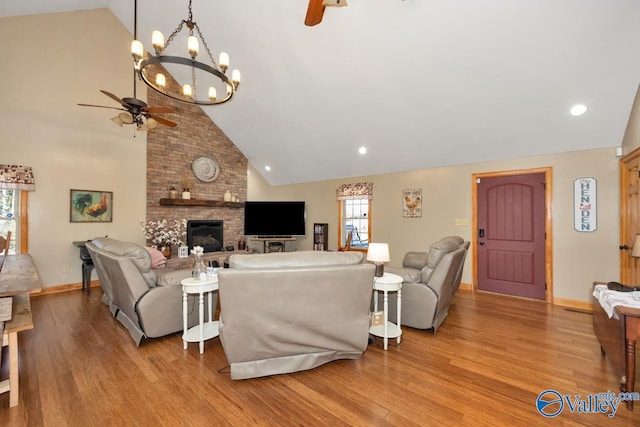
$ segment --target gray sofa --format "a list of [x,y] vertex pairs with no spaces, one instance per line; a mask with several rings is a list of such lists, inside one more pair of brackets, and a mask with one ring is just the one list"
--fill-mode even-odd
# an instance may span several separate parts
[[[151,257],[146,249],[139,245],[106,237],[98,237],[85,244],[92,259],[104,293],[103,300],[109,307],[112,313],[127,329],[138,346],[144,338],[155,338],[183,331],[183,313],[181,280],[191,276],[191,270],[151,269]],[[189,311],[188,324],[192,326],[198,323],[198,313],[196,295],[189,295]],[[213,305],[217,304],[217,295],[213,294]]]
[[230,366],[232,379],[244,379],[311,369],[336,359],[358,359],[368,346],[370,305],[375,266],[362,263],[363,255],[357,252],[300,251],[296,252],[249,255],[231,255],[230,268],[218,271],[221,309],[219,327],[220,339]]
[[[403,278],[401,311],[401,324],[407,326],[419,329],[434,329],[435,333],[448,314],[449,305],[460,285],[464,264],[470,243],[457,236],[447,236],[432,244],[426,252],[409,252],[405,254],[401,268],[386,267],[384,272],[397,274]],[[396,307],[396,293],[389,293],[389,319],[394,322],[397,318]]]

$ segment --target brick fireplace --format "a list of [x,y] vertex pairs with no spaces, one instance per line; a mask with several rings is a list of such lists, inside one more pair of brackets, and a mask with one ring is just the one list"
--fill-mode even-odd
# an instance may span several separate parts
[[[168,191],[170,186],[176,187],[180,194],[184,183],[189,185],[192,198],[205,201],[223,201],[226,190],[244,202],[247,195],[247,159],[232,142],[203,111],[199,106],[180,102],[161,95],[148,89],[148,104],[152,106],[167,106],[175,109],[176,113],[162,115],[168,119],[178,123],[178,127],[172,128],[161,125],[147,134],[147,207],[146,220],[172,219],[201,220],[222,220],[224,225],[223,236],[224,244],[236,246],[243,234],[244,228],[244,208],[236,206],[232,207],[190,205],[186,206],[169,206],[160,204],[160,199],[169,198]],[[191,161],[200,156],[214,157],[220,166],[220,173],[217,179],[208,183],[196,180],[191,168]],[[224,104],[205,108],[225,108]]]

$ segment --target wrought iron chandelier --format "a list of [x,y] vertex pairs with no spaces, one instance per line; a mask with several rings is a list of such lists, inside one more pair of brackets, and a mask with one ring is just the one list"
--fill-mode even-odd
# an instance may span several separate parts
[[[161,94],[177,100],[193,104],[204,105],[212,105],[221,104],[230,100],[235,93],[240,83],[240,72],[234,68],[230,79],[226,74],[229,64],[229,55],[222,51],[219,56],[219,63],[216,62],[197,24],[193,19],[192,2],[189,0],[188,13],[188,18],[182,20],[165,42],[163,34],[159,31],[154,31],[152,35],[152,42],[155,52],[155,56],[151,55],[144,58],[144,46],[139,40],[133,40],[131,47],[131,51],[134,58],[134,65],[140,78],[150,87]],[[186,25],[188,29],[187,50],[189,57],[174,56],[165,54],[170,45]],[[210,64],[196,61],[200,48],[200,43],[204,47],[209,58]],[[187,79],[188,83],[178,84],[181,78]]]

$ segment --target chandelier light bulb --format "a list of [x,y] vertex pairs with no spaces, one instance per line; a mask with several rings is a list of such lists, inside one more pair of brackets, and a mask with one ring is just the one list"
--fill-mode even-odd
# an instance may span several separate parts
[[194,95],[193,94],[191,85],[187,84],[184,84],[183,87],[183,93],[186,97],[190,98]]
[[137,61],[142,58],[144,51],[143,45],[141,42],[137,40],[133,40],[131,43],[131,52],[133,56],[136,60]]
[[216,92],[216,88],[214,87],[209,87],[208,94],[209,98],[211,101],[215,101],[217,93]]
[[166,84],[166,80],[165,76],[161,73],[158,73],[155,80],[156,84],[159,88],[164,89]]
[[219,65],[224,74],[228,68],[229,64],[229,55],[225,52],[221,52],[219,56]]
[[194,60],[197,55],[199,50],[199,44],[197,38],[194,36],[190,36],[189,35],[187,44],[188,48],[188,52]]
[[236,88],[236,90],[240,83],[241,77],[240,71],[238,69],[234,69],[232,72],[232,79],[231,79],[233,83],[235,88]]
[[163,34],[159,31],[153,31],[152,36],[152,43],[157,55],[163,54],[162,53],[164,49],[164,38]]

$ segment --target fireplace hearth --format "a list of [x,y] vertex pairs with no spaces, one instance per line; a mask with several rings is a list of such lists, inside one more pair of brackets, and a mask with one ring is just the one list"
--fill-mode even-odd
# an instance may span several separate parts
[[223,235],[223,220],[187,220],[187,245],[190,249],[195,246],[199,246],[203,247],[205,253],[210,252],[222,251],[224,246]]

